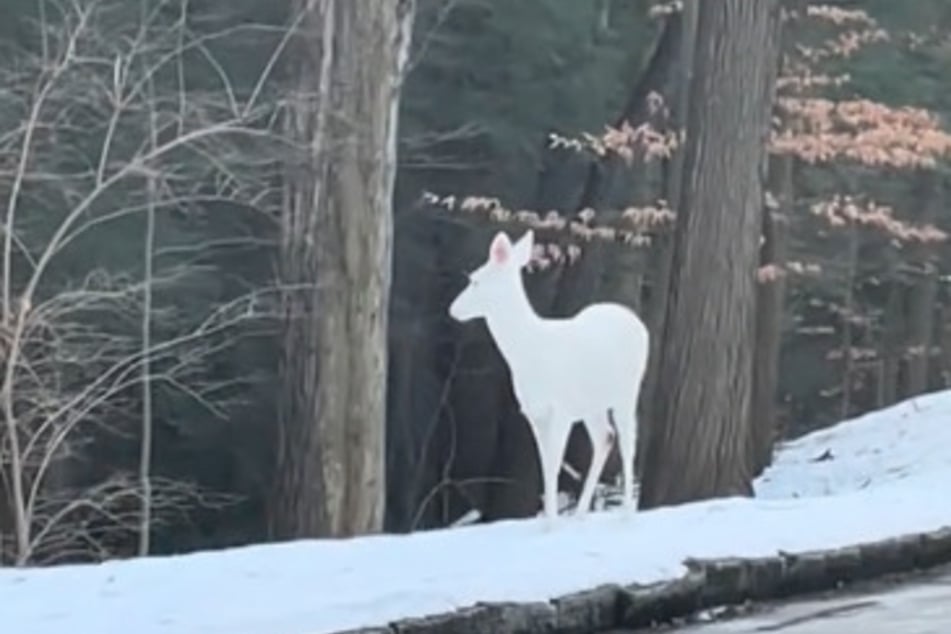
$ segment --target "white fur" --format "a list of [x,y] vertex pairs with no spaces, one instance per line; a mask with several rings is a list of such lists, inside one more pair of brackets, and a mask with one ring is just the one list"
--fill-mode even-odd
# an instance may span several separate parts
[[594,303],[568,319],[541,318],[530,304],[522,282],[521,269],[531,260],[533,233],[530,229],[514,246],[503,231],[494,236],[487,261],[470,275],[470,283],[450,305],[449,314],[459,322],[483,317],[510,369],[515,395],[534,433],[542,467],[544,512],[550,518],[557,515],[557,480],[571,427],[579,420],[584,422],[593,446],[592,462],[579,501],[577,512],[586,514],[615,436],[607,414],[613,414],[623,469],[625,507],[633,502],[634,456],[636,444],[636,406],[649,351],[648,330],[633,311],[617,303]]

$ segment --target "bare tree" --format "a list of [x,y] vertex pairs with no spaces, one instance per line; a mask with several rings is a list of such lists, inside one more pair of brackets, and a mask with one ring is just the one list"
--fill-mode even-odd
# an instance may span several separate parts
[[411,34],[414,1],[356,3],[349,0],[297,0],[301,19],[295,54],[297,85],[287,114],[289,134],[307,148],[307,154],[288,166],[281,249],[281,274],[285,284],[315,283],[314,293],[287,295],[282,369],[281,436],[270,524],[274,536],[347,535],[382,529],[385,486],[384,464],[387,337],[392,248],[392,194],[396,165],[396,131],[398,103]]
[[674,240],[667,315],[663,330],[653,335],[661,338],[655,413],[645,464],[640,503],[644,508],[729,494],[751,494],[748,454],[748,417],[752,384],[755,301],[764,171],[778,54],[779,4],[773,0],[752,3],[741,0],[704,0],[699,7],[693,74],[687,119],[683,179]]
[[[189,32],[183,10],[171,22],[163,9],[177,5],[170,0],[128,22],[121,3],[70,2],[40,26],[43,46],[4,67],[0,109],[26,113],[0,129],[0,191],[4,195],[2,303],[0,307],[0,414],[3,420],[0,466],[5,493],[1,517],[9,516],[13,543],[4,544],[3,556],[17,564],[81,557],[101,558],[115,553],[113,545],[140,537],[139,552],[147,553],[152,525],[195,504],[222,504],[226,498],[206,495],[194,485],[151,475],[151,389],[156,386],[183,393],[213,411],[222,404],[213,395],[216,386],[203,368],[209,357],[231,343],[236,326],[263,317],[267,288],[213,309],[195,322],[173,305],[156,306],[151,293],[167,290],[193,273],[188,263],[154,267],[155,224],[162,211],[186,210],[214,201],[263,206],[273,196],[268,162],[275,165],[268,106],[260,106],[263,87],[241,96],[205,49],[206,40]],[[69,270],[77,249],[92,247],[91,236],[112,222],[145,219],[144,278],[103,265],[79,273]],[[69,465],[103,434],[124,435],[142,433],[139,475],[114,470],[95,481],[70,478]],[[200,52],[226,87],[214,93],[188,89],[167,77],[188,52]],[[176,325],[177,335],[154,342],[149,334],[153,320]],[[108,29],[126,23],[122,37]]]

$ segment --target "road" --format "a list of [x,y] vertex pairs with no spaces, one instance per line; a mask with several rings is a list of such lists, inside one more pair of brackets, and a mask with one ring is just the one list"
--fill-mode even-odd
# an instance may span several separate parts
[[866,634],[951,634],[951,570],[946,570],[920,578],[911,578],[898,585],[872,587],[864,592],[837,593],[824,597],[765,606],[746,616],[676,629],[678,634],[748,634],[770,632],[785,634],[838,634],[846,632],[860,632]]

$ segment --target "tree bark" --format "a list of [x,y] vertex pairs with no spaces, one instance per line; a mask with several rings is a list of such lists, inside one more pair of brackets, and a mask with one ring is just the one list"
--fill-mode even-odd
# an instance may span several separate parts
[[640,506],[646,508],[719,496],[752,493],[748,451],[748,419],[752,387],[753,331],[755,324],[755,285],[763,199],[762,180],[778,56],[779,4],[774,0],[703,0],[700,4],[687,124],[682,191],[675,232],[667,314],[661,336],[654,424],[646,459]]
[[385,416],[387,341],[386,337],[392,254],[392,195],[396,164],[397,108],[409,44],[414,6],[412,0],[366,3],[349,0],[298,0],[296,9],[305,12],[296,60],[297,93],[291,99],[288,118],[290,133],[305,151],[303,159],[289,168],[283,219],[280,270],[286,288],[281,379],[280,435],[270,525],[273,537],[345,536],[382,530],[385,490]]

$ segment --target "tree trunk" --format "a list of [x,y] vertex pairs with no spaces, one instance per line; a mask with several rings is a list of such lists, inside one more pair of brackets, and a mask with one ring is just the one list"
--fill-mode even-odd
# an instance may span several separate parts
[[852,399],[852,390],[855,361],[853,351],[854,338],[853,327],[857,311],[855,305],[855,288],[859,245],[859,230],[854,221],[850,221],[847,227],[848,238],[846,282],[844,286],[843,307],[842,342],[843,363],[842,384],[842,390],[840,402],[840,421],[847,420],[851,411]]
[[[910,350],[907,370],[906,396],[911,397],[927,391],[929,387],[931,349],[933,339],[935,306],[938,292],[938,269],[936,264],[937,256],[934,247],[931,243],[915,243],[910,249],[915,270],[916,278],[910,291],[907,324]],[[920,175],[922,182],[922,195],[927,199],[920,220],[922,224],[932,223],[941,212],[943,207],[943,186],[942,177],[937,173],[928,171]]]
[[386,336],[392,253],[392,194],[395,171],[397,109],[414,11],[413,1],[360,3],[349,0],[298,0],[297,9],[305,12],[297,56],[298,93],[291,99],[288,121],[291,134],[307,154],[289,169],[282,229],[280,272],[286,288],[279,445],[270,521],[273,537],[345,536],[382,530],[385,489],[385,454]]
[[793,210],[793,159],[790,155],[773,158],[770,170],[772,188],[780,207],[775,210],[764,204],[762,213],[763,221],[762,225],[763,241],[759,265],[776,267],[776,275],[761,279],[757,287],[756,314],[756,332],[752,397],[750,409],[752,476],[760,474],[771,462],[773,446],[777,435],[775,400],[778,380],[786,281],[785,277],[787,224]]
[[951,387],[951,307],[940,303],[938,306],[939,315],[938,328],[938,344],[940,349],[939,366],[941,385],[945,388]]
[[937,268],[932,262],[923,262],[919,274],[919,278],[910,291],[908,323],[910,345],[905,396],[910,397],[929,391],[930,363],[934,324],[934,314],[938,288]]
[[875,407],[882,408],[895,403],[899,398],[899,384],[905,337],[904,311],[905,295],[905,284],[899,277],[895,266],[889,266],[888,283],[888,293],[884,308],[879,387]]
[[763,171],[778,56],[779,4],[774,0],[703,0],[700,4],[688,114],[682,190],[675,232],[667,314],[661,337],[653,430],[646,458],[640,506],[646,508],[725,495],[752,494],[747,426],[751,394],[755,314],[755,274],[758,263]]

